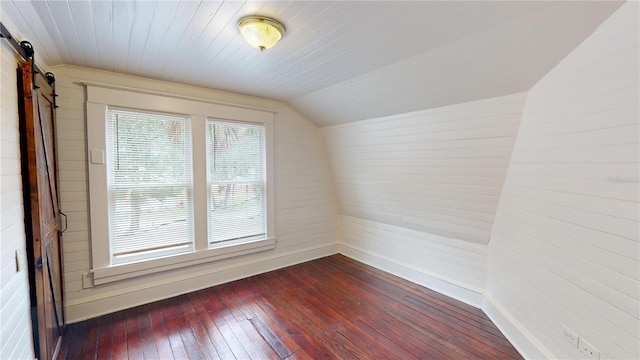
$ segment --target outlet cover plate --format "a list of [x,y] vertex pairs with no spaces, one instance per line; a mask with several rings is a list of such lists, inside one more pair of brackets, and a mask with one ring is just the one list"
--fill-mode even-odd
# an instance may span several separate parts
[[563,325],[563,333],[564,337],[568,342],[572,344],[574,348],[578,348],[579,338],[578,334],[574,332],[569,328],[565,325]]
[[579,344],[578,348],[588,359],[597,360],[599,359],[599,351],[592,345],[585,340],[581,338],[579,340]]

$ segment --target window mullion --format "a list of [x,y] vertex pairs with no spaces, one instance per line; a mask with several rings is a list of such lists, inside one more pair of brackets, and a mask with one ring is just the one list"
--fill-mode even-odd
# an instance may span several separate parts
[[207,183],[206,144],[206,135],[207,131],[206,124],[206,117],[193,115],[192,119],[193,173],[193,187],[192,191],[194,204],[193,209],[195,244],[196,251],[208,249],[207,229],[208,225]]

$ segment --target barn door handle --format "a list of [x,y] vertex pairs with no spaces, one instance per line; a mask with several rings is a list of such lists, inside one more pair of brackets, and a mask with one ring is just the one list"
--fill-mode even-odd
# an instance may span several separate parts
[[64,218],[64,228],[58,231],[61,233],[64,233],[68,228],[68,219],[66,214],[59,210],[60,216],[61,214]]

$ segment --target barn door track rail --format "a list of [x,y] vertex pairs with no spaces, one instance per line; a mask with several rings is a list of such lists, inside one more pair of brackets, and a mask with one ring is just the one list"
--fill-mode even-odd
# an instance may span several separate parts
[[5,39],[16,52],[26,61],[31,62],[33,75],[33,89],[39,89],[36,83],[36,75],[42,75],[47,82],[52,87],[53,93],[53,102],[54,108],[58,108],[56,101],[57,94],[55,88],[55,77],[53,73],[49,72],[44,72],[35,64],[35,51],[33,46],[30,42],[25,40],[18,42],[4,25],[0,21],[0,38]]

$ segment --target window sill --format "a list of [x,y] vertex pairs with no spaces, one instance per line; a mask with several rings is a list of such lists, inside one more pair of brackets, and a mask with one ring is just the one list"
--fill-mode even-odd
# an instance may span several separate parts
[[274,249],[276,245],[276,238],[267,238],[234,245],[220,245],[204,250],[182,254],[140,262],[127,264],[117,265],[105,268],[100,268],[92,269],[94,285],[100,285],[118,281],[161,272],[215,261],[248,254]]

